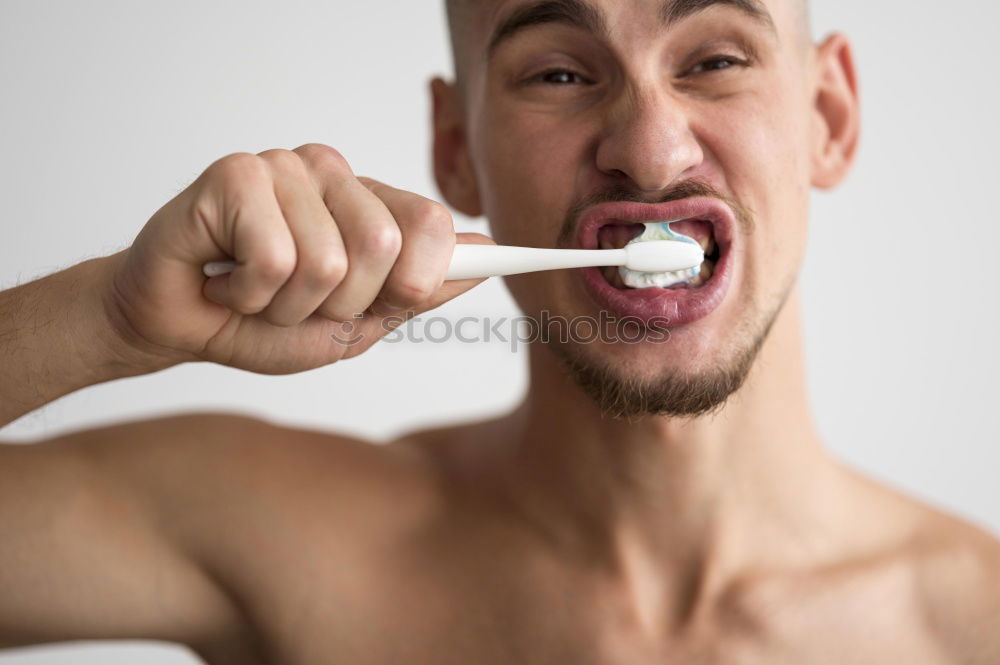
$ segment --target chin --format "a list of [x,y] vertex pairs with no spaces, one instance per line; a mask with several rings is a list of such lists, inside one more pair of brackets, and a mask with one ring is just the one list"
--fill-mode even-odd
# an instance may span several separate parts
[[[750,294],[742,295],[735,288],[728,299],[707,315],[685,325],[666,327],[656,341],[615,342],[595,341],[589,343],[565,342],[552,337],[546,345],[557,357],[571,379],[593,399],[602,412],[613,417],[632,419],[649,415],[683,416],[687,417],[707,414],[721,407],[729,396],[741,386],[749,372],[785,298],[775,298],[774,306],[763,311]],[[575,298],[558,300],[578,315],[593,317],[602,311],[578,292]],[[650,336],[658,331],[646,330]]]
[[691,377],[711,372],[715,369],[732,364],[748,349],[757,343],[755,336],[746,331],[747,326],[732,327],[727,330],[716,330],[705,324],[698,326],[671,328],[661,332],[646,331],[649,337],[654,337],[658,341],[573,343],[557,345],[565,352],[582,362],[599,366],[618,375],[642,381],[655,379],[666,374]]

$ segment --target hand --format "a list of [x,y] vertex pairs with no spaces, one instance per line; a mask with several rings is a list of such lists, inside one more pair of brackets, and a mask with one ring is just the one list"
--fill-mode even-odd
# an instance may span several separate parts
[[[363,352],[391,329],[382,320],[433,309],[477,284],[482,280],[443,281],[456,241],[493,244],[481,234],[455,234],[448,209],[433,201],[367,178],[357,178],[344,158],[333,148],[311,143],[296,149],[231,154],[213,163],[192,184],[153,215],[130,248],[113,258],[108,310],[127,344],[171,361],[204,360],[269,374],[290,373],[314,368]],[[230,274],[207,279],[202,272],[204,262],[232,259],[238,264]],[[343,343],[360,335],[360,343]]]

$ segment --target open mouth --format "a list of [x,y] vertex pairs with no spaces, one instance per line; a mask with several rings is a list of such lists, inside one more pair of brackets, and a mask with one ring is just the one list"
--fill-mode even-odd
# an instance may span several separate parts
[[[685,325],[707,316],[722,304],[732,281],[737,253],[733,247],[737,238],[736,216],[721,199],[701,196],[655,204],[628,201],[597,204],[582,214],[578,222],[576,244],[580,249],[621,248],[641,234],[648,222],[670,222],[669,229],[675,233],[689,237],[701,246],[705,255],[696,275],[687,274],[677,279],[662,279],[663,273],[636,273],[629,276],[629,283],[642,286],[629,286],[618,268],[586,268],[579,271],[584,288],[597,305],[618,316],[630,316],[649,323],[667,320],[670,326]],[[659,279],[647,282],[635,278],[650,275]],[[657,284],[647,288],[644,283]]]
[[[712,222],[709,220],[689,219],[670,223],[669,227],[672,232],[691,238],[700,245],[705,256],[704,260],[699,266],[691,271],[678,271],[670,273],[639,273],[622,268],[610,266],[602,268],[600,272],[612,287],[619,289],[645,288],[650,287],[676,289],[696,289],[710,280],[720,256],[719,245],[716,241]],[[620,223],[610,222],[597,229],[597,241],[599,249],[621,249],[641,235],[646,228],[645,223]]]

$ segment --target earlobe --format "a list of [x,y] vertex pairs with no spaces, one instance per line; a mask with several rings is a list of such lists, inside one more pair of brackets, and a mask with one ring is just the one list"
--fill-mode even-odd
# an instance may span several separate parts
[[468,148],[468,143],[462,116],[459,93],[454,84],[450,84],[439,78],[434,78],[430,85],[433,107],[433,154],[435,178],[439,189],[446,202],[461,213],[474,217],[482,214],[476,178]]
[[859,100],[852,51],[847,39],[842,33],[833,33],[817,47],[815,66],[816,85],[815,92],[815,115],[812,184],[820,188],[830,188],[841,182],[853,164],[859,139],[860,127]]

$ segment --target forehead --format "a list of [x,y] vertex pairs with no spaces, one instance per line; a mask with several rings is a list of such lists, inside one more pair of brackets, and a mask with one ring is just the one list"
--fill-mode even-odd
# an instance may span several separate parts
[[625,2],[618,0],[452,0],[467,37],[466,43],[485,56],[499,43],[533,26],[554,23],[571,25],[608,39],[634,39],[645,33],[652,33],[672,27],[693,16],[722,11],[738,17],[755,27],[768,32],[780,42],[782,33],[794,30],[797,23],[792,5],[804,4],[805,0],[632,0]]

